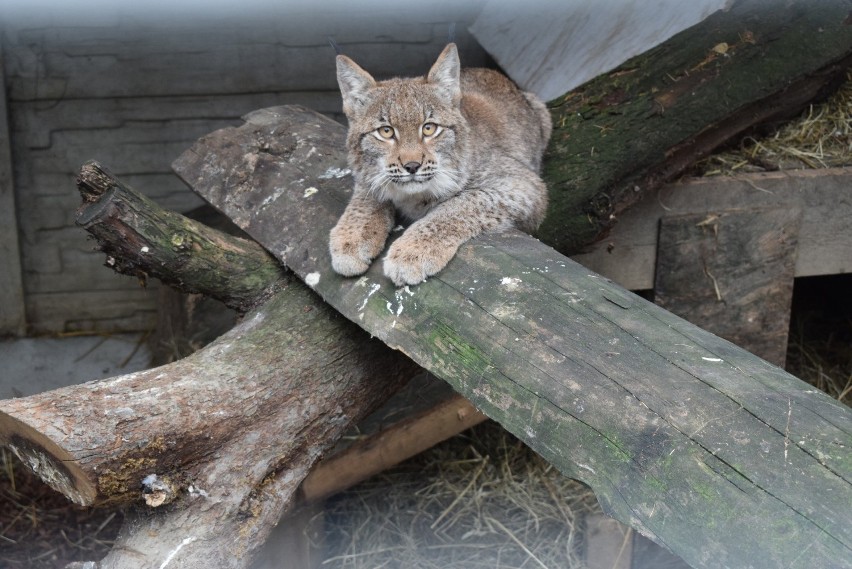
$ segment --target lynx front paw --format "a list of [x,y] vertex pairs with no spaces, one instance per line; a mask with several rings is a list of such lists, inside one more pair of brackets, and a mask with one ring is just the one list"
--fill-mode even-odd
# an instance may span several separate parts
[[344,276],[355,276],[364,273],[369,267],[370,263],[380,249],[380,245],[376,246],[363,241],[359,242],[336,227],[331,231],[329,248],[334,271]]
[[369,264],[370,263],[351,255],[341,254],[336,254],[332,251],[332,266],[335,272],[344,276],[356,276],[365,272],[369,268]]
[[391,246],[384,261],[384,274],[398,286],[421,284],[428,277],[436,274],[443,269],[455,254],[455,249],[447,249],[410,239],[406,239],[405,235]]

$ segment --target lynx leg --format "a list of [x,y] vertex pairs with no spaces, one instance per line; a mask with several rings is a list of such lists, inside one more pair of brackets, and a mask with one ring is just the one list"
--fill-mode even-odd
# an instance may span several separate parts
[[533,231],[542,220],[546,206],[546,191],[543,183],[537,175],[527,170],[519,170],[513,175],[491,180],[489,186],[476,189],[468,189],[437,206],[424,217],[411,225],[400,238],[392,244],[384,261],[384,274],[398,286],[417,284],[442,270],[456,253],[460,245],[483,232],[491,230],[501,230],[515,226],[527,231]]
[[367,192],[357,189],[340,219],[330,233],[329,247],[333,269],[338,273],[345,276],[353,276],[361,274],[367,270],[371,261],[381,252],[394,222],[394,209],[390,202],[381,203]]

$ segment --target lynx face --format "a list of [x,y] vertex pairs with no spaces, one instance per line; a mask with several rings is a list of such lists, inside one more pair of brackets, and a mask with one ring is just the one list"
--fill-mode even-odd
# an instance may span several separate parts
[[453,86],[443,79],[442,70],[436,66],[427,78],[395,79],[377,83],[364,71],[348,58],[340,56],[338,60],[338,76],[344,100],[344,110],[350,123],[348,142],[351,167],[357,180],[381,201],[391,201],[399,211],[411,219],[421,218],[433,204],[461,192],[468,177],[466,169],[468,154],[468,125],[460,110],[460,94],[456,67]]

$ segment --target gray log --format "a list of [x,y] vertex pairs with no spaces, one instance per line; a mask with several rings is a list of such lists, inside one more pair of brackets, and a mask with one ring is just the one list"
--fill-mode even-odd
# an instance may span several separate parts
[[173,165],[180,176],[293,270],[344,315],[446,381],[566,474],[590,484],[607,512],[672,550],[695,567],[852,567],[852,411],[784,371],[634,295],[518,231],[484,236],[466,244],[443,272],[418,287],[396,289],[382,275],[379,261],[361,278],[345,279],[332,273],[326,235],[345,206],[353,184],[346,170],[343,127],[304,108],[278,107],[249,114],[243,127],[224,129],[202,139]]

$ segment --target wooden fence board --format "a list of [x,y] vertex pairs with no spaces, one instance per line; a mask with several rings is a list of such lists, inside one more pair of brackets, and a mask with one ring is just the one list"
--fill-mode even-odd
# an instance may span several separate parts
[[5,97],[4,53],[0,45],[0,268],[0,335],[20,335],[24,333],[26,319],[24,309],[24,301],[16,206],[11,151],[11,142],[7,119],[7,111]]
[[711,215],[715,212],[739,208],[801,208],[803,215],[799,231],[798,253],[794,271],[796,277],[847,273],[852,271],[852,199],[852,168],[834,168],[818,170],[795,170],[721,177],[691,179],[668,185],[639,202],[624,214],[606,237],[592,246],[586,252],[571,257],[576,261],[632,290],[653,289],[658,243],[658,227],[660,219],[667,215],[690,214]]

